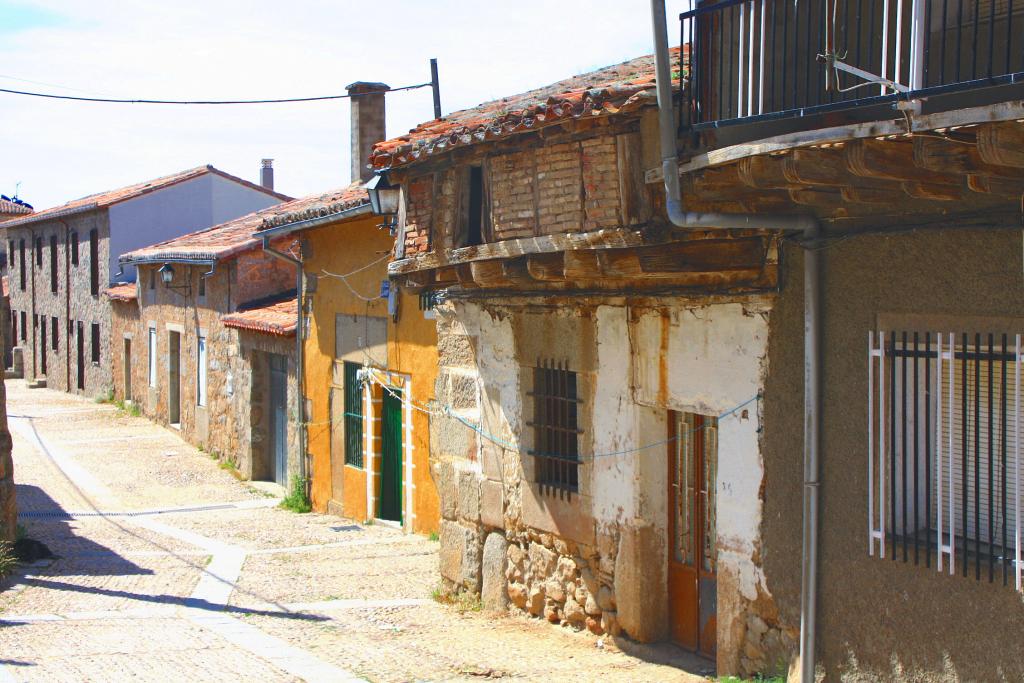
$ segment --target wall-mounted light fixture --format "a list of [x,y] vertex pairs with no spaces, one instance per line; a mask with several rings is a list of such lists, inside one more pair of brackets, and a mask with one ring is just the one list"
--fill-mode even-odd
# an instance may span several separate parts
[[170,287],[174,277],[174,268],[168,263],[166,263],[159,268],[158,272],[164,285]]
[[400,198],[400,186],[392,185],[388,179],[386,173],[382,172],[377,174],[364,186],[368,194],[372,212],[376,215],[385,216],[385,221],[379,227],[387,227],[393,234],[397,224],[397,216]]

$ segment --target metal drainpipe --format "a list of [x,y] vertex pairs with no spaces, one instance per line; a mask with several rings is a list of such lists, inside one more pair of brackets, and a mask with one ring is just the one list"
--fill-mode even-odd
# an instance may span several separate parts
[[[819,351],[819,334],[821,315],[820,289],[821,267],[820,253],[808,248],[805,252],[804,330],[805,363],[804,456],[803,508],[800,666],[802,683],[814,682],[818,515],[818,490],[820,403],[819,382],[821,363]],[[650,0],[654,43],[660,144],[668,217],[674,226],[697,229],[762,229],[800,231],[812,244],[820,235],[820,225],[816,217],[809,215],[756,215],[690,212],[683,209],[680,185],[665,4],[665,0]]]
[[296,291],[297,309],[296,332],[296,375],[298,398],[298,409],[296,415],[296,422],[299,451],[299,462],[300,478],[305,481],[306,493],[310,495],[310,483],[307,476],[306,457],[306,438],[304,424],[305,411],[304,378],[303,317],[303,269],[301,260],[271,247],[268,238],[263,238],[262,246],[264,251],[272,256],[292,264],[296,267]]

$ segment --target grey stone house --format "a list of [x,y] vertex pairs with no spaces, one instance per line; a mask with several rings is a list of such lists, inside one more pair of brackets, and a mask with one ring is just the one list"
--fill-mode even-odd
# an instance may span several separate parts
[[9,276],[12,322],[16,329],[16,344],[22,348],[26,379],[65,391],[96,396],[111,390],[110,305],[101,292],[113,283],[135,281],[134,267],[121,268],[117,255],[139,247],[227,220],[288,199],[284,195],[206,165],[143,183],[92,195],[3,223],[10,260]]

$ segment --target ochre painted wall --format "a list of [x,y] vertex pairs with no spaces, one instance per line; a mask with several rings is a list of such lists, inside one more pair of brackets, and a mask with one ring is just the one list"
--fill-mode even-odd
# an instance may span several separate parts
[[[381,282],[387,278],[387,261],[381,259],[391,251],[394,242],[387,232],[378,228],[380,217],[364,216],[301,233],[306,272],[318,276],[316,292],[307,295],[307,308],[311,313],[305,345],[305,394],[310,406],[307,450],[311,469],[311,495],[316,511],[332,511],[361,521],[374,516],[367,512],[366,469],[344,465],[344,453],[336,452],[332,460],[331,390],[342,386],[334,376],[336,314],[340,313],[387,318],[387,370],[396,375],[408,375],[412,385],[411,400],[422,407],[432,400],[437,372],[436,324],[419,310],[416,295],[402,293],[397,323],[388,316],[387,300],[379,298]],[[402,460],[412,458],[413,516],[411,531],[427,534],[438,529],[439,505],[436,490],[429,471],[429,416],[413,409],[411,451],[404,443]],[[324,273],[348,274],[380,259],[378,263],[343,280]],[[364,465],[370,463],[368,444],[364,442]],[[379,418],[380,403],[375,403],[374,414]],[[381,391],[378,386],[373,393],[378,402]],[[343,441],[336,438],[336,451]],[[403,477],[403,488],[411,483]],[[374,491],[380,486],[375,476]]]

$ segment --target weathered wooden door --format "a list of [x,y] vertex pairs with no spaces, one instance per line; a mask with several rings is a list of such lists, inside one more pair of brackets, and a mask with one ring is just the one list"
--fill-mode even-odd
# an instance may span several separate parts
[[383,399],[382,432],[382,449],[379,506],[379,515],[381,519],[402,522],[402,491],[403,487],[402,474],[403,449],[402,436],[402,403],[400,391],[393,389],[384,391]]
[[45,316],[41,316],[40,323],[40,333],[39,344],[41,364],[41,374],[45,376],[47,372],[47,325]]
[[717,590],[716,573],[716,509],[715,486],[717,474],[717,418],[673,411],[670,415],[670,441],[668,457],[669,540],[668,574],[672,636],[674,641],[682,646],[709,656],[715,655],[717,638],[716,617]]
[[168,369],[168,423],[173,424],[180,424],[180,333],[172,330],[169,334]]
[[287,484],[287,358],[279,354],[269,354],[270,382],[269,408],[270,416],[270,447],[274,470],[274,481],[283,486]]
[[124,342],[123,366],[124,380],[124,401],[132,401],[132,366],[131,343],[131,339],[125,337]]

